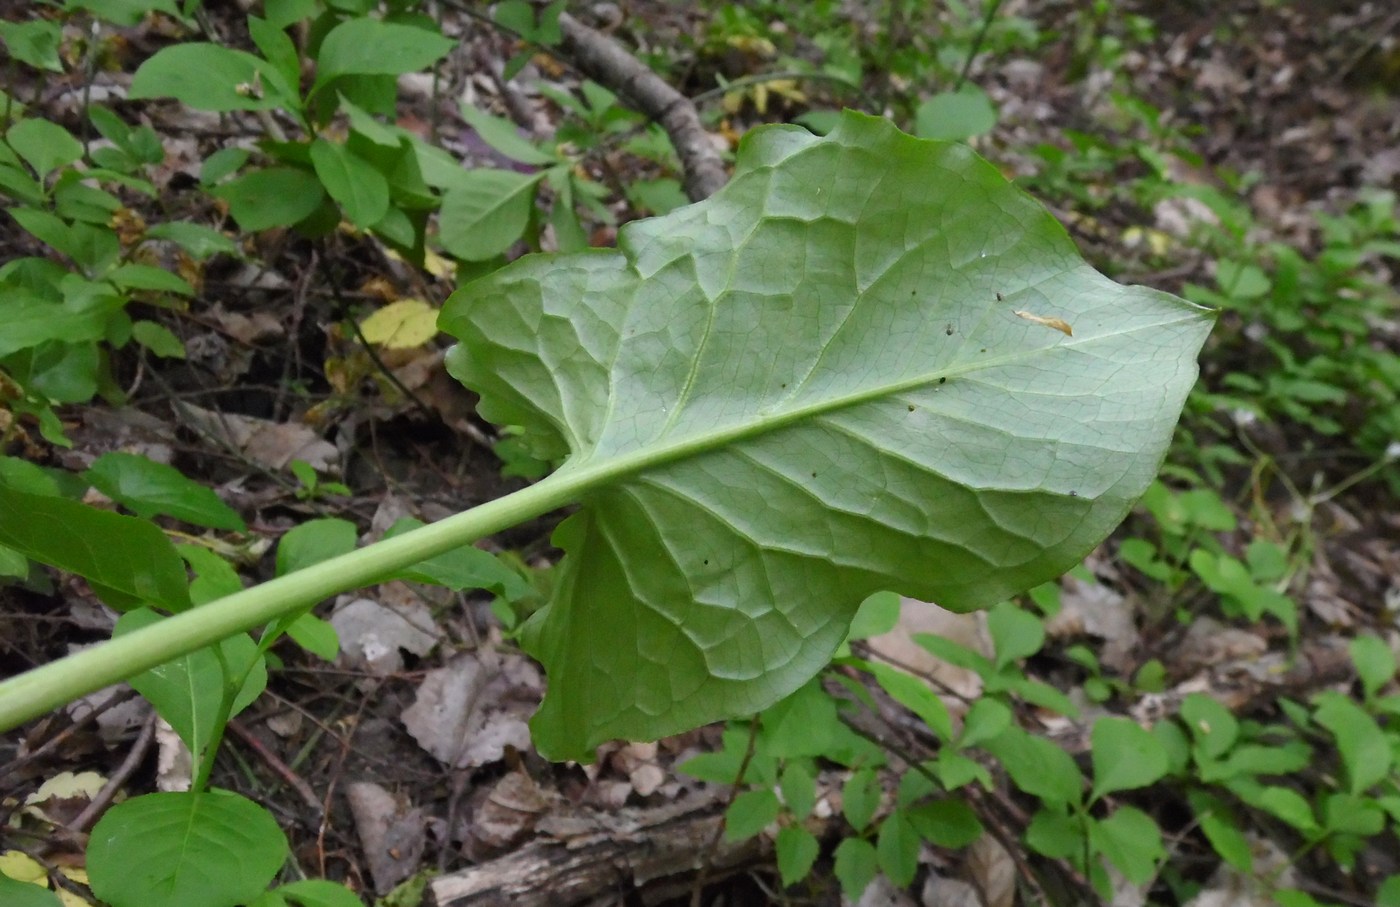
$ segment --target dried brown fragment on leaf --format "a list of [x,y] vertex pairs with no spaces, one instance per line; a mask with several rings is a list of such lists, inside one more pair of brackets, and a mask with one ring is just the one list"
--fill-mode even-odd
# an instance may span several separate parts
[[1021,318],[1056,330],[1068,336],[1073,336],[1072,328],[1067,322],[1059,318],[1042,316],[1023,310],[1017,310],[1012,313]]

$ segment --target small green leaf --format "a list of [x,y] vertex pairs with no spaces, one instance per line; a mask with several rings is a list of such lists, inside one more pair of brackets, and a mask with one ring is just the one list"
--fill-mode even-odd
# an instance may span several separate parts
[[154,793],[135,798],[110,808],[92,829],[87,852],[87,866],[94,894],[114,907],[233,907],[256,898],[272,880],[290,852],[286,838],[270,813],[250,800],[228,791],[211,789],[201,793]]
[[155,321],[142,320],[132,323],[132,336],[135,341],[155,355],[162,358],[186,359],[186,351],[183,342],[167,328]]
[[1270,893],[1274,902],[1279,907],[1336,907],[1335,904],[1321,902],[1305,891],[1294,889],[1276,889]]
[[130,99],[172,97],[192,108],[217,112],[272,109],[285,102],[285,88],[280,75],[271,64],[249,53],[209,43],[190,42],[175,44],[162,49],[141,64],[133,77],[129,94]]
[[366,17],[345,20],[330,31],[322,42],[317,56],[318,70],[312,95],[335,78],[347,75],[399,75],[420,70],[434,63],[454,47],[456,43],[437,32],[414,26],[384,22]]
[[273,889],[273,893],[300,907],[364,907],[360,898],[343,884],[327,880],[309,879],[283,885]]
[[945,799],[909,808],[906,812],[910,820],[925,840],[941,847],[957,849],[971,844],[981,836],[983,828],[975,813],[967,803],[958,799]]
[[227,201],[232,215],[243,230],[253,232],[280,226],[291,226],[314,214],[325,198],[324,189],[315,175],[307,170],[290,167],[273,167],[252,172],[214,188],[212,194]]
[[151,239],[162,239],[175,243],[197,261],[201,261],[215,254],[240,255],[239,245],[228,237],[214,229],[201,225],[188,222],[168,222],[150,227],[146,232],[146,236]]
[[1226,708],[1210,696],[1199,693],[1192,693],[1183,701],[1180,711],[1181,718],[1199,748],[1211,758],[1219,758],[1233,746],[1238,736],[1238,722]]
[[130,263],[118,266],[105,275],[106,279],[122,289],[170,292],[186,296],[194,295],[194,288],[181,277],[165,269],[148,265]]
[[[158,713],[177,732],[198,762],[215,734],[220,708],[231,687],[238,685],[228,717],[233,717],[249,705],[265,689],[267,677],[265,661],[252,639],[247,634],[239,634],[220,641],[217,654],[212,647],[202,649],[129,678],[130,685],[152,704]],[[141,608],[122,615],[113,631],[114,638],[157,623],[165,618],[148,608]]]
[[157,12],[162,13],[177,21],[182,19],[181,11],[176,4],[176,0],[66,0],[63,7],[70,12],[77,10],[88,10],[104,21],[123,27],[133,27],[140,24],[147,16]]
[[804,819],[810,814],[815,805],[816,799],[815,779],[803,762],[795,760],[787,763],[782,771],[779,784],[783,803],[795,818]]
[[1379,886],[1376,896],[1375,907],[1400,907],[1400,875],[1394,874],[1386,878],[1384,882]]
[[372,164],[350,151],[343,145],[319,137],[310,145],[310,156],[317,176],[333,200],[340,204],[347,218],[358,227],[365,230],[382,219],[389,209],[389,187],[385,178]]
[[256,16],[249,16],[246,21],[250,36],[265,59],[276,68],[281,77],[281,83],[288,86],[295,86],[299,84],[301,75],[301,62],[296,48],[291,39],[282,28],[270,21]]
[[5,290],[4,330],[0,332],[0,357],[53,340],[75,343],[104,338],[110,314],[108,309],[96,307],[81,308],[61,304],[19,291]]
[[1054,859],[1064,859],[1081,858],[1084,850],[1084,821],[1053,809],[1043,808],[1036,812],[1025,832],[1025,844],[1035,852]]
[[1349,793],[1359,795],[1389,774],[1393,758],[1392,749],[1384,733],[1374,719],[1352,700],[1338,693],[1328,692],[1316,697],[1317,706],[1314,716],[1316,722],[1331,731],[1337,743],[1337,748],[1349,779]]
[[1317,823],[1312,808],[1304,798],[1292,789],[1275,786],[1266,786],[1257,795],[1246,799],[1250,804],[1269,813],[1286,822],[1302,832],[1311,833],[1318,831]]
[[205,159],[200,170],[200,183],[207,187],[212,187],[242,167],[248,160],[250,153],[249,149],[238,147],[226,147],[214,152]]
[[286,626],[286,632],[300,647],[327,661],[334,661],[339,653],[339,638],[334,626],[310,613],[303,613]]
[[790,758],[823,755],[841,726],[835,701],[822,688],[819,680],[814,679],[764,711],[758,741],[758,753],[777,758]]
[[918,858],[921,842],[918,831],[902,810],[896,810],[884,819],[880,826],[876,847],[879,866],[896,887],[902,888],[911,884],[918,867]]
[[121,452],[111,452],[100,456],[84,474],[84,478],[104,494],[127,507],[139,516],[148,519],[158,515],[170,516],[199,526],[232,531],[246,531],[246,526],[241,517],[209,488],[186,477],[173,467],[155,462],[144,456]]
[[76,161],[82,157],[83,147],[64,127],[45,119],[23,119],[9,128],[6,137],[9,144],[35,171],[42,180],[56,169]]
[[197,577],[190,583],[190,597],[193,604],[200,605],[242,590],[243,584],[237,572],[229,562],[209,549],[199,545],[183,544],[175,547]]
[[993,784],[991,775],[987,768],[975,760],[953,749],[944,748],[939,753],[933,767],[941,784],[948,790],[956,790],[975,780],[990,789]]
[[39,69],[54,72],[63,72],[63,67],[59,52],[62,31],[58,21],[38,19],[20,23],[0,21],[0,37],[5,43],[7,51],[13,59]]
[[978,698],[969,709],[964,718],[962,730],[957,740],[957,745],[960,749],[976,746],[1001,734],[1012,724],[1012,716],[1010,708],[998,700],[989,698]]
[[481,168],[465,172],[461,181],[444,194],[439,217],[440,239],[444,249],[454,256],[469,261],[482,261],[505,252],[523,235],[533,209],[536,187],[542,176],[521,174],[511,171]]
[[0,872],[0,902],[9,907],[64,907],[56,894],[40,884],[34,884],[13,879]]
[[1253,872],[1253,851],[1241,828],[1239,820],[1222,799],[1203,791],[1189,791],[1188,798],[1202,831],[1217,853],[1231,866],[1243,873]]
[[813,866],[820,850],[818,840],[806,829],[796,826],[789,826],[781,829],[777,834],[775,844],[777,863],[783,887],[788,887],[807,877]]
[[466,102],[460,105],[461,116],[488,145],[507,158],[528,165],[547,166],[559,163],[556,157],[540,150],[528,140],[520,136],[515,125],[510,121],[487,113]]
[[1386,815],[1379,805],[1368,797],[1342,793],[1332,793],[1323,798],[1321,812],[1325,830],[1332,834],[1346,834],[1369,838],[1380,834],[1385,825]]
[[1356,637],[1351,641],[1349,650],[1367,699],[1373,697],[1387,684],[1395,679],[1397,668],[1396,657],[1385,641],[1375,636]]
[[1158,826],[1146,813],[1129,806],[1121,806],[1105,819],[1090,823],[1090,838],[1094,849],[1105,856],[1130,882],[1141,885],[1148,881],[1155,875],[1158,862],[1167,855]]
[[1083,778],[1072,758],[1059,747],[1047,739],[1034,736],[1013,725],[996,738],[988,741],[983,747],[1000,761],[1018,788],[1050,804],[1067,804],[1079,802],[1082,796]]
[[354,523],[336,518],[322,518],[307,521],[295,527],[284,534],[279,542],[276,554],[276,572],[279,577],[351,551],[356,547],[358,531]]
[[574,190],[573,185],[576,178],[571,172],[564,171],[561,176],[549,179],[555,191],[550,213],[550,222],[554,230],[556,244],[560,253],[580,252],[590,247],[590,241],[581,224],[574,203]]
[[756,836],[777,819],[780,804],[776,794],[770,790],[753,790],[743,792],[737,796],[726,811],[724,836],[726,840],[732,842],[744,840]]
[[1044,643],[1045,635],[1043,622],[1037,617],[1008,602],[1003,602],[994,607],[987,615],[988,632],[992,639],[996,656],[995,665],[999,670],[1014,662],[1037,653]]
[[1166,773],[1168,766],[1167,756],[1162,746],[1154,736],[1131,719],[1109,717],[1098,719],[1091,732],[1091,741],[1094,784],[1092,798],[1097,799],[1108,793],[1145,787],[1160,779]]
[[840,884],[844,895],[851,902],[857,902],[879,870],[876,848],[865,839],[852,837],[844,839],[835,850],[833,871]]
[[881,797],[881,786],[877,775],[872,769],[860,769],[850,775],[843,785],[842,796],[842,812],[848,823],[858,832],[862,831],[867,827],[879,806]]
[[67,256],[90,274],[99,273],[111,265],[121,253],[117,237],[111,229],[84,223],[69,223],[49,212],[33,208],[8,208],[8,213],[27,231],[60,253]]
[[143,603],[155,604],[176,612],[189,608],[185,566],[162,531],[148,521],[107,512],[69,500],[14,491],[0,483],[0,543],[35,560],[81,576],[89,580],[100,597],[115,608],[124,609]]
[[374,116],[342,95],[339,104],[340,108],[348,117],[351,129],[370,143],[388,148],[399,148],[405,140],[405,133],[401,128],[379,122]]
[[926,682],[890,666],[878,663],[865,663],[860,666],[870,672],[883,689],[897,702],[914,712],[942,741],[951,741],[953,737],[952,721],[945,704],[929,687]]
[[973,85],[966,85],[958,91],[941,92],[929,98],[921,104],[916,113],[915,133],[923,138],[961,141],[990,131],[997,123],[997,112],[985,92]]
[[[699,779],[719,784],[737,784],[741,780],[739,776],[740,768],[745,764],[749,738],[749,728],[731,725],[721,733],[722,744],[720,750],[700,754],[689,759],[679,766],[679,770]],[[754,784],[756,778],[765,772],[752,770],[765,760],[756,754],[751,760],[743,780]]]
[[1285,745],[1266,746],[1250,744],[1241,745],[1231,750],[1224,759],[1207,770],[1205,766],[1201,766],[1201,779],[1205,781],[1218,781],[1235,776],[1288,775],[1298,771],[1312,762],[1313,755],[1310,747],[1299,740]]
[[[531,591],[529,584],[516,572],[491,553],[471,545],[465,545],[398,572],[392,578],[441,586],[457,591],[472,589],[486,589],[513,601],[527,597]],[[402,518],[394,523],[383,537],[390,538],[424,525],[420,521],[410,518]]]
[[860,606],[852,622],[848,636],[849,640],[863,640],[886,633],[893,629],[899,620],[901,609],[901,597],[895,593],[885,591],[875,593],[865,599]]

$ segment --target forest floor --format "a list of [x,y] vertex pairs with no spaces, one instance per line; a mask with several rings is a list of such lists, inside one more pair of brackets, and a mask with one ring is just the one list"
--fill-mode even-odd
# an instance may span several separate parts
[[[515,904],[556,904],[568,878],[587,878],[579,903],[651,903],[691,899],[697,852],[708,862],[703,903],[766,903],[778,896],[768,846],[721,843],[715,825],[729,792],[676,771],[678,764],[719,744],[718,725],[654,743],[604,746],[593,766],[547,764],[531,750],[527,725],[546,680],[504,635],[490,599],[395,581],[322,605],[340,634],[343,652],[333,664],[286,645],[265,697],[233,721],[216,782],[271,806],[292,839],[295,863],[309,877],[343,879],[365,894],[386,895],[407,881],[470,870],[483,890],[510,891]],[[164,319],[188,350],[183,360],[113,354],[123,405],[98,400],[60,410],[72,448],[52,446],[32,431],[12,434],[6,454],[77,471],[113,449],[147,454],[209,485],[248,521],[248,534],[232,540],[249,581],[270,577],[272,543],[310,517],[344,517],[371,541],[401,516],[434,520],[522,487],[526,480],[503,476],[495,432],[442,367],[443,338],[407,349],[373,349],[345,327],[351,314],[409,297],[439,305],[456,286],[448,272],[418,273],[367,237],[343,231],[313,243],[278,229],[247,238],[240,256],[217,256],[199,268],[189,309]],[[1250,242],[1286,244],[1311,257],[1325,246],[1317,215],[1347,212],[1367,188],[1400,189],[1400,22],[1379,3],[1295,3],[1139,4],[1152,29],[1119,55],[1086,54],[1070,3],[1006,3],[1046,36],[1034,50],[983,55],[970,72],[999,108],[998,126],[973,144],[1010,177],[1048,180],[1043,146],[1062,148],[1132,112],[1111,98],[1125,90],[1152,109],[1129,128],[1145,150],[1063,178],[1096,202],[1079,208],[1069,190],[1047,199],[1091,261],[1117,278],[1174,292],[1214,282],[1215,255],[1176,242],[1193,219],[1219,216],[1180,196],[1147,208],[1110,190],[1159,162],[1165,179],[1231,196],[1251,212]],[[1074,643],[1089,643],[1111,676],[1159,659],[1171,694],[1206,690],[1245,718],[1352,680],[1345,642],[1363,631],[1393,640],[1400,599],[1400,515],[1393,492],[1374,476],[1310,507],[1303,520],[1313,544],[1300,576],[1298,646],[1278,624],[1236,622],[1146,580],[1118,558],[1119,535],[1087,559],[1096,585],[1066,579],[1047,647],[1026,671],[1070,692],[1082,681],[1061,653]],[[0,738],[0,814],[14,812],[47,781],[89,771],[104,781],[130,766],[120,794],[148,791],[181,774],[146,705],[117,689]],[[121,98],[137,65],[180,32],[154,20],[113,33],[109,59],[89,83],[76,77],[11,86],[15,96],[78,131],[80,105],[99,96],[154,126],[167,146],[154,207],[234,232],[224,213],[191,188],[203,161],[248,124]],[[489,74],[520,48],[513,39],[449,9],[465,42],[432,86],[408,83],[401,124],[433,132],[468,159],[491,155],[456,112],[458,99],[513,117],[530,138],[546,138],[563,115],[535,84],[576,85],[572,69],[541,55],[510,84]],[[1347,481],[1359,461],[1345,438],[1322,438],[1305,424],[1223,414],[1219,424],[1242,461],[1220,465],[1218,493],[1244,516],[1225,543],[1242,551],[1263,522],[1298,523],[1296,488],[1317,490]],[[611,32],[621,43],[671,55],[669,74],[687,95],[772,69],[772,55],[759,44],[710,44],[716,13],[634,2]],[[106,637],[114,618],[80,581],[57,581],[50,589],[0,588],[0,674],[11,675]],[[726,112],[717,100],[702,108],[716,135],[733,139],[751,126],[843,100],[815,84]],[[870,649],[910,660],[909,633],[931,629],[979,645],[982,620],[905,605],[906,623]],[[482,544],[531,568],[546,568],[556,557],[545,518]],[[655,166],[612,148],[587,159],[599,183],[616,188],[657,176]],[[1247,346],[1206,350],[1204,381],[1251,369]],[[38,245],[7,218],[0,222],[0,262],[36,253]],[[243,41],[237,6],[208,3],[210,27],[233,44]],[[308,493],[286,471],[298,459],[350,493]],[[92,793],[40,800],[45,813],[62,825],[89,807]],[[81,862],[81,838],[54,836],[48,858]],[[633,888],[638,840],[657,850],[646,884]],[[934,895],[878,889],[888,903],[945,904]],[[1396,286],[1394,258],[1362,262],[1379,283]],[[616,191],[606,203],[622,222],[642,212]],[[1220,330],[1237,337],[1254,329],[1239,313],[1226,313]],[[837,887],[809,888],[799,901],[839,903]],[[870,94],[918,92],[871,75]],[[857,36],[887,27],[853,12]],[[1378,339],[1400,353],[1400,311],[1389,335]],[[612,242],[615,227],[595,223],[593,243]],[[799,56],[822,53],[785,30]],[[1335,404],[1343,412],[1372,405],[1356,398]]]

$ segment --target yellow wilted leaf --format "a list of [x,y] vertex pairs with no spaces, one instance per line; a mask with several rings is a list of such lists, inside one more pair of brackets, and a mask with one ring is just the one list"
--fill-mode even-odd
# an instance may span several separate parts
[[63,907],[91,907],[91,903],[73,892],[60,888],[56,893]]
[[27,855],[19,851],[11,850],[0,853],[0,873],[16,881],[32,883],[47,887],[47,872],[42,865]]
[[1041,316],[1025,311],[1017,310],[1012,313],[1023,319],[1037,323],[1061,332],[1068,336],[1073,336],[1071,325],[1059,318]]
[[449,278],[453,274],[454,266],[449,260],[429,249],[424,251],[424,268],[435,277],[441,279]]
[[416,299],[405,299],[388,305],[372,314],[361,323],[361,330],[366,340],[390,349],[404,349],[419,346],[431,340],[437,333],[437,310],[424,301]]
[[76,773],[66,771],[58,774],[44,782],[37,791],[30,794],[26,800],[26,805],[41,804],[52,798],[61,798],[66,799],[80,797],[92,798],[96,796],[106,784],[106,778],[98,773],[91,771]]

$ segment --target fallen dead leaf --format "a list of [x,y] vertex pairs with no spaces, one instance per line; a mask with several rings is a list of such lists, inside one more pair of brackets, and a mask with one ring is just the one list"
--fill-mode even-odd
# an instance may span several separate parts
[[341,642],[339,664],[352,669],[365,669],[378,676],[393,674],[403,669],[403,650],[419,656],[427,654],[441,637],[428,608],[420,601],[386,604],[366,597],[355,597],[336,609],[329,619]]
[[484,649],[456,657],[445,667],[429,671],[418,689],[415,701],[402,715],[404,726],[425,750],[444,764],[460,769],[471,769],[501,760],[508,746],[521,750],[529,749],[530,739],[527,721],[536,704],[541,682],[537,669],[523,656]]
[[960,719],[967,707],[982,691],[983,682],[976,672],[947,663],[937,658],[913,640],[915,634],[926,633],[941,636],[990,657],[992,653],[990,643],[985,634],[985,617],[980,613],[957,614],[930,603],[903,598],[899,622],[891,632],[869,639],[867,643],[875,659],[932,679],[935,691],[942,694],[945,688],[954,695],[943,697],[951,712]]
[[83,811],[107,782],[106,778],[96,772],[88,771],[77,773],[65,771],[51,777],[25,799],[23,812],[50,823],[65,825]]
[[164,719],[157,721],[155,736],[157,747],[157,789],[166,792],[181,792],[189,790],[192,782],[192,759],[189,750],[176,732]]
[[549,811],[559,799],[558,795],[541,788],[537,782],[523,771],[514,771],[501,778],[481,802],[473,815],[468,836],[464,845],[469,858],[477,860],[499,853],[517,844],[532,832],[539,819]]
[[966,869],[975,886],[985,897],[984,907],[1010,907],[1014,904],[1016,891],[1016,867],[1011,855],[991,834],[984,833],[968,849],[966,857]]
[[421,810],[408,807],[382,787],[372,782],[360,781],[349,785],[346,796],[377,893],[383,896],[416,870],[426,842],[425,826]]
[[1087,583],[1068,576],[1063,582],[1061,593],[1061,610],[1046,622],[1046,632],[1052,638],[1072,637],[1086,634],[1103,639],[1104,645],[1096,648],[1101,664],[1115,671],[1125,674],[1134,667],[1133,660],[1141,640],[1133,619],[1133,609],[1126,604],[1123,596],[1107,586],[1099,583]]
[[298,423],[280,423],[242,415],[221,413],[177,401],[176,408],[194,428],[238,450],[250,460],[270,470],[283,470],[294,459],[303,460],[319,472],[339,474],[339,453],[334,445],[323,439],[311,427]]

